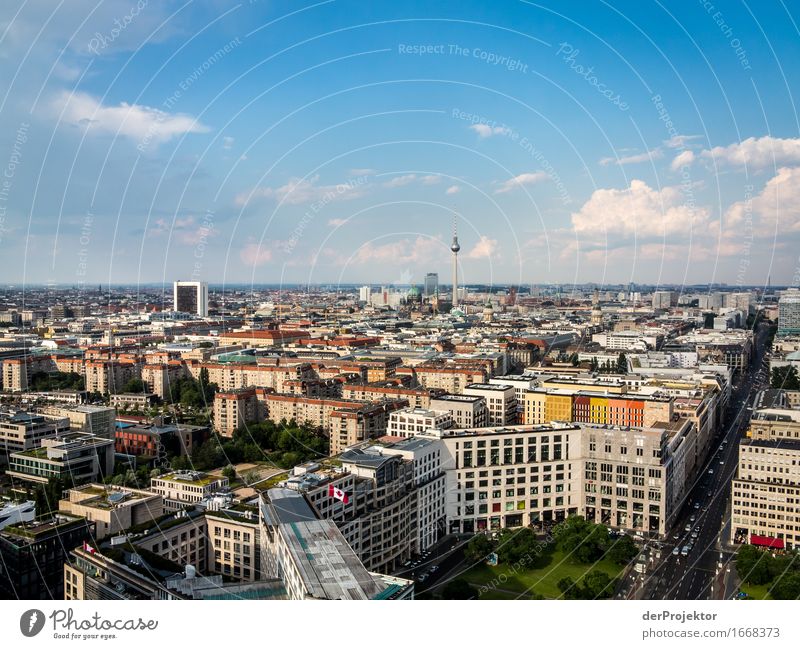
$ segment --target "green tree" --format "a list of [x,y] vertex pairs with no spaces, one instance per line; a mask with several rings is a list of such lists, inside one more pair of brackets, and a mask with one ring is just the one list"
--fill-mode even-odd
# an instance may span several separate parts
[[448,600],[462,600],[477,599],[478,595],[478,590],[464,579],[459,578],[448,582],[442,590],[442,598]]
[[495,544],[486,534],[478,534],[470,540],[465,549],[465,556],[471,561],[476,562],[485,560],[493,551],[494,553]]
[[142,393],[147,392],[147,387],[146,383],[142,380],[138,378],[131,378],[123,387],[122,392],[127,393]]
[[776,367],[772,368],[771,375],[771,388],[789,390],[800,390],[800,379],[797,368],[791,365]]
[[770,590],[770,593],[774,599],[783,600],[795,600],[800,598],[800,573],[796,572],[789,572],[779,577]]
[[626,356],[624,353],[620,353],[617,360],[616,369],[616,373],[621,374],[628,374],[628,365]]
[[773,578],[772,567],[772,557],[768,552],[751,545],[744,545],[740,549],[737,555],[736,564],[737,572],[740,578],[746,582],[751,584],[758,585],[769,583]]
[[610,577],[607,573],[599,570],[591,570],[582,581],[581,595],[583,599],[605,599],[609,598],[613,595],[615,587],[615,580]]
[[232,483],[236,478],[236,472],[234,467],[230,464],[229,464],[223,468],[222,473],[223,477],[227,478]]
[[627,565],[638,553],[638,549],[633,540],[630,536],[624,535],[612,541],[607,553],[607,557],[614,562],[620,565]]

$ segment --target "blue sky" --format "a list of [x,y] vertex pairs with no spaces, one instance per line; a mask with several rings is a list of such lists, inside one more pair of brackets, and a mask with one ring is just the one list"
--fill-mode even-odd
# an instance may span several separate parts
[[0,15],[0,242],[5,283],[126,283],[195,278],[213,282],[421,282],[425,272],[449,273],[448,245],[455,218],[462,244],[461,271],[465,282],[618,282],[766,284],[796,283],[800,261],[800,128],[795,104],[800,43],[797,10],[783,3],[695,2],[260,2],[6,1]]

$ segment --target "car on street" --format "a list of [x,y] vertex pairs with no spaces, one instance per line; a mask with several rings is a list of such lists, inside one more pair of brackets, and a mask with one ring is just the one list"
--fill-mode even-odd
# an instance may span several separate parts
[[711,467],[708,471],[709,476],[710,475],[714,473],[713,467],[712,469]]
[[689,551],[689,547],[687,544],[685,547],[684,545],[680,552],[682,556],[688,556]]
[[680,554],[681,551],[679,547],[677,546],[673,549],[672,554],[676,556]]

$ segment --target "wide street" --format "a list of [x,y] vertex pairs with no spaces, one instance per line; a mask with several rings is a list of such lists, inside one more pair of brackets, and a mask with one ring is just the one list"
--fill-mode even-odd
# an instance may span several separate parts
[[[730,490],[731,481],[736,472],[738,455],[738,442],[747,430],[754,396],[768,384],[768,373],[762,367],[768,328],[762,325],[757,330],[754,354],[750,370],[747,374],[738,378],[731,396],[726,423],[712,445],[712,450],[687,497],[681,513],[662,547],[661,556],[645,576],[636,596],[647,599],[714,599],[726,597],[722,577],[736,557],[733,553],[720,548],[728,543],[722,532],[728,533]],[[681,550],[690,543],[696,533],[692,548],[685,557]]]

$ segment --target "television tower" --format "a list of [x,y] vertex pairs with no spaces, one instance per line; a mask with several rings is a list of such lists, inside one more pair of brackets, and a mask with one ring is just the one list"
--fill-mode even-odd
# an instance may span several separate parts
[[451,246],[452,256],[452,283],[453,287],[452,304],[453,308],[456,308],[458,304],[458,253],[460,250],[457,234],[456,220],[454,217],[453,224],[453,238]]

